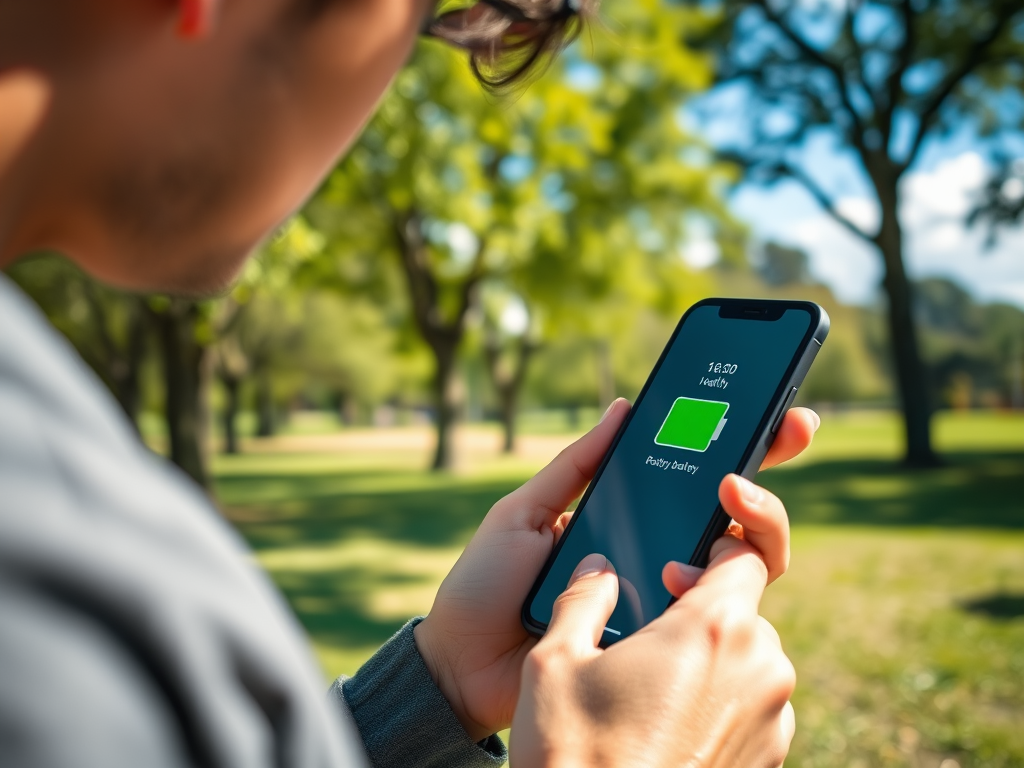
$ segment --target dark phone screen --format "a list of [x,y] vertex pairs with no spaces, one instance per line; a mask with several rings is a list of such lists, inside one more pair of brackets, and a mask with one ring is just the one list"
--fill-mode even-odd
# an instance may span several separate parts
[[550,622],[553,604],[582,558],[594,552],[605,554],[620,576],[619,600],[603,637],[607,644],[625,637],[660,615],[668,605],[671,597],[660,580],[663,567],[669,560],[690,561],[718,505],[717,490],[723,476],[736,470],[813,320],[808,310],[788,309],[776,320],[720,318],[718,305],[707,305],[695,309],[687,317],[642,400],[636,405],[630,422],[572,526],[529,610],[533,619],[545,625]]

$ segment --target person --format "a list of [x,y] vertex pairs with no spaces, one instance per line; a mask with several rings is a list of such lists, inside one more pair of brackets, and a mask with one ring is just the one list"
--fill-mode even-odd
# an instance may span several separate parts
[[[486,766],[506,760],[505,746],[493,734],[511,724],[513,765],[780,766],[792,737],[794,672],[772,627],[757,614],[762,591],[788,566],[788,523],[780,500],[749,482],[728,476],[719,490],[724,508],[738,522],[716,545],[706,572],[668,562],[663,581],[680,600],[644,630],[605,651],[596,641],[617,597],[614,568],[598,554],[583,560],[557,605],[549,632],[538,643],[519,624],[519,607],[567,520],[566,509],[588,483],[630,406],[616,400],[598,425],[523,486],[495,504],[440,589],[428,616],[405,625],[353,678],[341,678],[326,696],[302,632],[283,601],[206,498],[172,467],[143,449],[96,378],[5,277],[0,281],[0,765],[25,768],[64,766]],[[423,29],[467,50],[481,79],[495,87],[507,85],[560,46],[592,9],[573,0],[494,0],[443,14],[425,0],[0,0],[0,267],[39,249],[61,252],[97,278],[130,289],[206,295],[227,286],[252,248],[297,207],[354,139]],[[787,416],[767,463],[783,462],[808,446],[818,417],[796,408]]]

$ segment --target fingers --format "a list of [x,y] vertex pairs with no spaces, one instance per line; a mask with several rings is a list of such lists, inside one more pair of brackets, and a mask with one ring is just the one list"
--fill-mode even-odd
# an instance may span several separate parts
[[559,516],[582,492],[592,478],[629,410],[629,402],[620,397],[611,404],[599,424],[584,436],[567,447],[551,462],[529,481],[507,498],[516,499],[516,505],[528,519],[515,521],[538,529],[544,525],[553,526]]
[[782,744],[784,745],[787,752],[795,734],[795,711],[791,702],[787,701],[780,715],[780,727]]
[[[727,603],[729,610],[756,615],[760,601],[767,583],[767,568],[758,551],[745,541],[729,536],[724,536],[714,545],[708,567],[700,577],[690,593],[696,596],[698,591],[708,597],[708,603],[725,609]],[[684,601],[676,604],[681,606]]]
[[774,646],[781,650],[782,646],[781,639],[778,632],[770,622],[762,616],[758,615],[758,626],[759,630],[764,637],[771,641]]
[[571,521],[574,511],[567,511],[558,516],[551,527],[554,534],[554,542],[557,543],[567,528],[570,521]]
[[[752,482],[732,473],[725,477],[719,487],[719,498],[726,513],[742,527],[742,538],[760,552],[767,567],[769,584],[787,571],[790,558],[789,520],[784,505],[776,496]],[[716,546],[722,546],[719,542],[727,541],[730,537],[725,536],[711,548],[714,555]]]
[[673,597],[679,598],[695,585],[705,569],[670,560],[663,569],[662,576],[664,586]]
[[613,567],[603,555],[591,554],[582,560],[574,573],[566,590],[554,603],[552,618],[541,644],[557,644],[567,648],[575,655],[583,656],[596,650],[600,642],[606,625],[615,607],[618,595],[618,579]]
[[820,424],[820,417],[813,411],[806,408],[799,407],[790,409],[785,416],[774,441],[760,469],[764,469],[778,465],[791,459],[803,452],[811,443],[814,435]]
[[618,576],[618,592],[619,598],[616,605],[621,603],[622,607],[628,614],[633,623],[637,626],[641,626],[645,623],[643,608],[638,591],[634,585],[626,577]]

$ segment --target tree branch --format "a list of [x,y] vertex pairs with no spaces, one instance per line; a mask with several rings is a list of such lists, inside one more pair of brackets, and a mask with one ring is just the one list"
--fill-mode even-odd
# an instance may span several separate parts
[[903,41],[897,57],[897,61],[887,79],[886,88],[886,105],[880,116],[880,123],[883,136],[883,144],[887,153],[891,138],[895,110],[903,91],[902,80],[912,61],[913,53],[916,40],[915,17],[911,0],[901,0],[900,7],[903,29]]
[[824,210],[837,222],[856,236],[871,244],[876,246],[875,237],[865,232],[851,220],[839,211],[835,203],[816,182],[801,170],[784,162],[779,162],[772,170],[779,176],[787,176],[800,183]]
[[413,305],[413,314],[424,335],[429,338],[441,328],[440,318],[436,317],[437,284],[425,260],[425,246],[416,213],[412,211],[392,211],[393,231],[399,253],[400,262],[408,282]]
[[486,271],[484,267],[485,253],[489,236],[484,234],[479,240],[474,260],[469,273],[460,290],[458,313],[456,322],[459,324],[472,303],[474,291],[479,283],[486,275]]
[[843,107],[853,124],[851,139],[862,155],[867,149],[863,143],[864,124],[849,98],[847,78],[840,64],[806,42],[782,17],[771,8],[767,0],[754,0],[755,4],[761,8],[767,19],[779,29],[788,40],[796,46],[806,59],[830,71],[837,81],[838,90]]
[[913,163],[930,128],[942,106],[959,84],[985,62],[985,54],[1000,36],[1011,19],[1018,13],[1019,9],[1012,3],[1007,3],[987,34],[980,39],[975,41],[959,66],[950,71],[931,97],[925,103],[919,114],[917,130],[907,156],[899,168],[900,175]]

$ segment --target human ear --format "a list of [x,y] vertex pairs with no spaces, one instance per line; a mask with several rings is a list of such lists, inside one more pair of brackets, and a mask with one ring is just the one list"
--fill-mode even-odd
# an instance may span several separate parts
[[198,40],[207,36],[212,29],[217,9],[220,4],[219,0],[178,0],[178,36],[187,40]]

